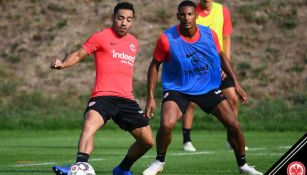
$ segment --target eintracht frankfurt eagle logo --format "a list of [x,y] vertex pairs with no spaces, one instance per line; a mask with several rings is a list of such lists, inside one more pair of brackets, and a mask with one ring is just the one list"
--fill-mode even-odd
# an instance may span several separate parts
[[135,46],[132,42],[130,45],[130,47],[131,51],[135,52]]
[[299,162],[295,161],[297,162],[293,162],[288,166],[287,170],[287,174],[290,175],[305,175],[306,170],[305,169],[304,165],[300,162]]

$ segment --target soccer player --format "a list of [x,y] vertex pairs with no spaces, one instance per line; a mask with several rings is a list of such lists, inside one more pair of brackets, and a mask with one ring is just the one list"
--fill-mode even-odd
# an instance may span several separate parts
[[155,108],[155,103],[154,94],[160,65],[163,64],[162,71],[163,101],[162,101],[160,125],[156,135],[157,151],[156,159],[147,169],[143,171],[143,175],[155,175],[163,170],[165,164],[165,160],[167,149],[172,140],[172,130],[175,126],[177,121],[185,112],[190,101],[194,102],[204,111],[212,114],[224,125],[227,130],[228,141],[233,148],[239,170],[240,173],[253,174],[262,174],[246,163],[245,150],[245,140],[238,121],[234,116],[234,113],[223,92],[219,89],[221,80],[221,67],[228,77],[232,77],[235,83],[235,88],[243,104],[247,101],[247,96],[237,80],[229,61],[221,51],[216,34],[210,28],[196,24],[197,14],[195,2],[189,1],[184,1],[179,4],[178,9],[177,17],[179,24],[167,29],[160,37],[157,43],[153,56],[154,57],[148,69],[148,89],[147,100],[145,110],[145,115],[150,118]]
[[[139,43],[135,37],[128,33],[135,17],[135,12],[132,4],[127,2],[121,2],[115,6],[112,18],[113,23],[111,28],[106,28],[92,35],[83,45],[80,49],[72,53],[62,60],[55,58],[51,64],[51,68],[56,69],[64,69],[70,67],[75,64],[84,59],[90,54],[94,54],[96,67],[96,79],[92,94],[84,114],[84,120],[83,127],[79,142],[76,162],[87,162],[94,147],[94,136],[98,129],[103,127],[110,118],[122,129],[129,132],[135,138],[135,142],[131,145],[126,155],[120,164],[113,169],[113,175],[132,175],[130,169],[134,162],[142,156],[153,146],[154,142],[151,129],[148,123],[148,118],[144,114],[135,100],[132,91],[132,87],[133,67],[139,47]],[[63,175],[67,174],[70,168],[69,166],[53,166],[54,173]]]
[[[198,13],[198,17],[196,23],[201,25],[210,27],[217,34],[219,42],[221,49],[225,55],[230,61],[231,57],[231,44],[232,24],[230,15],[229,11],[227,7],[221,4],[214,2],[214,0],[200,0],[200,2],[197,6],[196,9]],[[193,118],[193,113],[197,104],[190,102],[187,109],[185,114],[184,114],[182,119],[183,147],[184,151],[196,151],[196,148],[193,146],[190,134],[192,126]],[[238,98],[235,89],[234,81],[223,72],[222,75],[221,89],[225,95],[233,110],[236,118],[238,118]],[[226,148],[231,148],[228,142],[226,144]],[[249,149],[246,146],[245,149]]]

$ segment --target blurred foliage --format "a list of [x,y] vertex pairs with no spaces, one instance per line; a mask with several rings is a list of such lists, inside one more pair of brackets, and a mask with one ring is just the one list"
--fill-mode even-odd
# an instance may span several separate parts
[[[0,104],[0,110],[1,117],[0,127],[2,130],[11,129],[78,129],[82,127],[83,114],[88,98],[88,94],[78,94],[74,91],[64,94],[58,95],[54,97],[47,96],[43,93],[38,91],[39,92],[27,93],[11,93],[12,98],[8,102]],[[269,99],[258,102],[253,102],[247,105],[241,105],[239,109],[239,118],[241,126],[244,130],[258,130],[281,131],[307,131],[307,119],[305,115],[307,112],[307,95],[298,95],[292,97],[288,100],[282,99]],[[195,111],[193,129],[216,130],[224,130],[224,128],[214,116],[208,115],[198,108]],[[155,129],[159,127],[160,111],[160,105],[162,97],[162,87],[158,84],[156,92],[156,97],[157,101],[155,115],[150,121],[151,126]],[[136,98],[142,98],[146,97],[146,88],[144,83],[136,88]],[[113,129],[118,129],[117,125],[111,124],[106,128]],[[181,122],[178,122],[177,129],[181,129]]]

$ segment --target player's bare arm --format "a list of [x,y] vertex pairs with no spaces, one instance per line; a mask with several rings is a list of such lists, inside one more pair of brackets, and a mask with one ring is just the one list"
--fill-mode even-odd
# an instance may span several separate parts
[[59,57],[55,57],[52,62],[50,68],[55,69],[62,69],[67,68],[81,61],[86,58],[87,54],[88,55],[86,51],[82,48],[80,48],[80,49],[70,54],[66,57],[61,60],[61,58]]
[[148,69],[148,73],[147,92],[147,100],[145,108],[145,115],[147,118],[151,118],[153,115],[155,108],[156,105],[155,100],[154,94],[157,81],[159,69],[161,62],[159,62],[154,58],[153,58]]
[[223,35],[223,52],[230,61],[231,59],[231,35]]
[[241,87],[239,83],[232,67],[229,59],[221,52],[222,53],[219,53],[221,61],[222,70],[226,73],[226,75],[230,77],[234,80],[235,84],[235,88],[237,93],[239,96],[241,103],[243,103],[247,102],[247,95],[243,88]]

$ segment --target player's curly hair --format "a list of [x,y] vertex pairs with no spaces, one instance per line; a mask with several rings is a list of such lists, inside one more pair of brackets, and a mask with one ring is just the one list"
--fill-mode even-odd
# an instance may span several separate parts
[[190,6],[196,9],[196,5],[193,1],[187,0],[185,0],[181,2],[178,6],[178,10],[179,12],[180,8],[187,6]]

